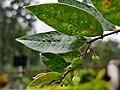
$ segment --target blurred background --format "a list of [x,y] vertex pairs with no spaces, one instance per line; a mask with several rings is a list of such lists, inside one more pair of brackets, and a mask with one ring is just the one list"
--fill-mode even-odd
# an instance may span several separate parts
[[[41,63],[39,59],[39,53],[31,50],[23,45],[14,40],[17,38],[26,35],[36,33],[35,23],[36,20],[35,17],[24,10],[23,7],[24,6],[32,4],[39,3],[37,0],[0,0],[0,87],[5,89],[6,90],[6,88],[17,89],[21,81],[20,78],[18,71],[20,71],[21,69],[22,68],[18,67],[20,63],[23,67],[22,69],[29,70],[22,73],[24,73],[24,78],[22,82],[24,83],[24,87],[27,87],[25,86],[29,84],[32,79],[32,77],[38,73],[43,72],[46,70],[42,71]],[[22,61],[18,59],[23,59]],[[20,68],[20,70],[18,69]]]
[[[40,0],[0,0],[0,90],[9,90],[18,89],[21,83],[23,86],[23,88],[26,88],[28,84],[32,81],[32,77],[39,73],[47,72],[48,71],[45,67],[40,60],[39,56],[39,52],[34,51],[15,41],[16,38],[26,35],[28,35],[36,33],[49,31],[53,29],[35,18],[35,17],[23,9],[23,6],[40,3]],[[103,39],[103,40],[96,41],[92,46],[95,51],[100,58],[100,60],[98,61],[92,61],[90,57],[88,56],[86,56],[84,63],[85,66],[100,64],[100,65],[105,64],[106,64],[112,59],[120,59],[120,35],[115,34]],[[46,2],[43,0],[41,0],[41,3]],[[52,0],[53,1],[57,2],[56,0]],[[22,68],[18,66],[23,66]],[[50,1],[50,0],[46,0],[46,1]]]

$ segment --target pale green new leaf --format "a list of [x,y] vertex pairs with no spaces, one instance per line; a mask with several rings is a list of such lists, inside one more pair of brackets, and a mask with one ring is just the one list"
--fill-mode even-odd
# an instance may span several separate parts
[[93,4],[97,9],[98,11],[99,9],[99,11],[103,16],[103,17],[112,23],[116,25],[120,26],[120,0],[91,0]]
[[52,27],[58,31],[68,35],[75,36],[73,35],[82,36],[80,35],[89,36],[98,36],[103,34],[103,30],[101,25],[99,21],[91,14],[88,12],[84,10],[71,5],[60,3],[50,3],[48,4],[41,4],[37,5],[27,6],[24,8],[26,9],[32,13],[39,19],[45,23]]
[[33,89],[37,87],[42,87],[40,86],[46,85],[52,82],[53,81],[57,81],[61,79],[62,77],[62,75],[60,73],[56,72],[50,72],[46,74],[33,80],[29,85],[27,88],[27,90],[29,90],[33,88]]
[[106,72],[106,68],[101,69],[98,73],[97,72],[96,79],[99,80],[103,79],[103,78]]
[[55,54],[49,53],[43,53],[41,56],[41,58],[46,67],[51,70],[57,72],[63,73],[64,72],[66,67],[67,67],[67,62],[60,56]]
[[76,0],[57,0],[61,3],[65,3],[76,6],[85,10],[89,12],[95,16],[100,22],[103,28],[103,30],[107,31],[114,30],[115,30],[115,26],[102,17],[100,13],[93,7],[84,3],[80,2]]
[[61,56],[65,59],[65,61],[69,62],[74,61],[72,60],[76,58],[82,53],[78,50],[77,50],[75,51],[74,51],[66,53],[58,54]]
[[83,62],[83,59],[79,57],[77,58],[75,58],[72,63],[71,65],[71,69],[73,69],[77,68],[81,66]]
[[15,39],[19,42],[20,42],[25,45],[32,49],[33,49],[42,53],[48,52],[55,53],[64,53],[76,50],[80,48],[86,41],[86,39],[84,37],[80,36],[70,36],[59,33],[55,31],[51,31],[51,32],[42,33],[26,36],[25,36]]

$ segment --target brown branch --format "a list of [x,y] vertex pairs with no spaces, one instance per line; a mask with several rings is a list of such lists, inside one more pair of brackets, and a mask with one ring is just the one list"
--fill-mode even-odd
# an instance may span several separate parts
[[67,71],[62,75],[62,79],[64,79],[69,72],[73,70],[69,70]]
[[102,39],[107,36],[117,33],[119,33],[120,32],[120,28],[119,30],[117,30],[113,32],[106,34],[103,35],[93,39],[87,42],[89,44],[91,44],[93,42],[99,40],[97,39]]
[[81,54],[77,57],[81,57],[84,58],[84,56],[86,52],[89,48],[89,44],[87,44],[87,45],[83,52],[81,52]]

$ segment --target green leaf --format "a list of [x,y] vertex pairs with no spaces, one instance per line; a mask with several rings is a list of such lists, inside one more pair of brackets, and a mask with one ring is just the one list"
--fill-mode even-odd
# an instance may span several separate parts
[[26,9],[32,13],[39,19],[44,22],[58,31],[68,35],[74,36],[75,35],[82,36],[80,35],[89,36],[96,36],[101,35],[103,34],[103,30],[101,25],[99,21],[92,15],[88,12],[82,9],[75,7],[74,6],[61,3],[53,3],[49,4],[41,4],[37,5],[27,6],[24,8]]
[[120,0],[91,0],[93,4],[99,11],[103,16],[103,17],[112,23],[116,25],[120,26]]
[[77,51],[74,51],[66,53],[58,54],[61,56],[65,59],[65,61],[69,62],[74,61],[72,60],[76,58],[81,54],[80,51],[76,50]]
[[97,80],[101,80],[104,76],[106,72],[106,68],[102,68],[104,69],[101,69],[98,73],[96,77]]
[[55,31],[50,31],[52,32],[42,33],[32,35],[26,36],[19,38],[15,39],[19,42],[20,42],[25,45],[29,47],[30,48],[43,53],[47,52],[56,53],[64,53],[76,50],[80,48],[86,41],[86,39],[84,37],[80,36],[69,36],[59,33]]
[[45,75],[35,79],[31,82],[27,88],[27,90],[38,87],[49,84],[50,83],[54,81],[57,81],[61,79],[62,77],[62,75],[60,73],[56,72],[50,72],[46,74]]
[[65,3],[76,6],[83,9],[87,11],[96,17],[100,22],[103,28],[103,30],[107,31],[114,30],[115,30],[115,26],[102,17],[98,11],[93,7],[84,3],[80,2],[76,0],[57,0],[61,3]]
[[82,58],[78,58],[80,57],[76,58],[75,58],[72,63],[71,65],[71,69],[74,69],[82,65],[83,61]]
[[64,72],[66,67],[67,67],[67,62],[60,56],[55,54],[49,53],[43,53],[41,56],[41,58],[46,67],[51,70],[56,72],[60,72],[60,73]]

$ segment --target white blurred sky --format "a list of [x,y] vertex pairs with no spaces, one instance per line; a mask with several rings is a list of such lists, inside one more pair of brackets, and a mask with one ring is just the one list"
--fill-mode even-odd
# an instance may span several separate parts
[[[38,20],[34,23],[35,27],[35,28],[38,34],[39,33],[44,32],[53,31],[54,29],[50,27],[41,21],[39,20]],[[120,33],[112,35],[111,35],[104,38],[103,41],[106,41],[110,39],[115,41],[115,40],[120,42]],[[34,0],[41,4],[44,3],[55,3],[59,1],[56,0]],[[117,29],[119,29],[118,26]],[[109,32],[104,32],[107,33]]]

